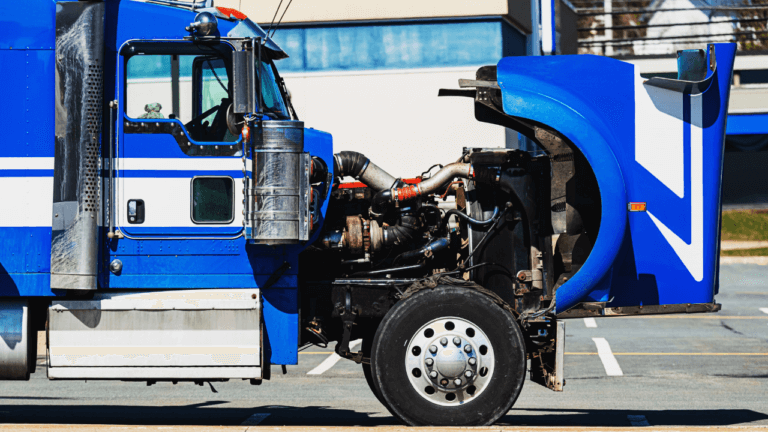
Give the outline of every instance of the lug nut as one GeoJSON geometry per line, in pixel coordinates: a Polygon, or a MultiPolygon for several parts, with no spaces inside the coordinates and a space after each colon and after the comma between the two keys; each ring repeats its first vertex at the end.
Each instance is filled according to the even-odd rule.
{"type": "Polygon", "coordinates": [[[425,364],[428,366],[432,366],[434,362],[432,358],[428,358],[425,360],[425,364]]]}
{"type": "Polygon", "coordinates": [[[468,344],[464,346],[464,350],[466,353],[470,353],[472,350],[472,349],[471,345],[468,344]]]}
{"type": "Polygon", "coordinates": [[[475,365],[477,361],[476,358],[472,357],[471,356],[468,360],[468,363],[473,366],[475,365]]]}
{"type": "Polygon", "coordinates": [[[446,379],[442,379],[440,383],[443,386],[447,386],[448,384],[448,380],[446,379]]]}
{"type": "Polygon", "coordinates": [[[438,374],[436,371],[431,371],[429,374],[430,378],[434,379],[437,378],[438,374]]]}
{"type": "Polygon", "coordinates": [[[446,337],[443,337],[442,339],[441,337],[440,344],[444,346],[447,345],[448,342],[446,337]]]}
{"type": "Polygon", "coordinates": [[[462,383],[461,379],[458,379],[458,378],[454,380],[454,384],[457,386],[461,386],[462,384],[462,383]]]}
{"type": "Polygon", "coordinates": [[[453,343],[458,346],[460,346],[461,342],[461,339],[458,337],[454,337],[453,339],[453,343]]]}
{"type": "Polygon", "coordinates": [[[429,349],[430,353],[434,354],[437,353],[438,349],[435,345],[431,345],[429,349]]]}
{"type": "Polygon", "coordinates": [[[468,379],[472,377],[473,373],[470,371],[466,371],[464,374],[467,379],[468,377],[468,379]]]}

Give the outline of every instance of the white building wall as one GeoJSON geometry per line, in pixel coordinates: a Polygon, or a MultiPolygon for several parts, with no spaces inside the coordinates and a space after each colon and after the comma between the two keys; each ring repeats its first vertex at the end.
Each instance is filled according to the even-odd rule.
{"type": "Polygon", "coordinates": [[[445,164],[453,162],[460,156],[463,147],[505,147],[507,134],[515,141],[516,133],[506,134],[503,127],[475,121],[473,99],[464,97],[437,97],[440,88],[458,88],[458,78],[474,78],[478,67],[416,69],[400,70],[287,74],[283,76],[290,91],[295,108],[307,127],[311,127],[331,133],[334,141],[334,152],[349,150],[361,152],[396,177],[415,177],[436,163],[445,164]]]}

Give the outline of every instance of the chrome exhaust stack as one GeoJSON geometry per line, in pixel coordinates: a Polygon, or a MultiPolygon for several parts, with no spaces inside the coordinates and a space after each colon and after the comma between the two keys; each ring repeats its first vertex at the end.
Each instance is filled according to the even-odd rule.
{"type": "Polygon", "coordinates": [[[56,65],[55,74],[56,96],[56,116],[51,258],[51,289],[86,290],[97,290],[98,258],[98,233],[100,213],[101,164],[99,140],[104,106],[102,102],[105,3],[63,2],[56,5],[56,65]]]}

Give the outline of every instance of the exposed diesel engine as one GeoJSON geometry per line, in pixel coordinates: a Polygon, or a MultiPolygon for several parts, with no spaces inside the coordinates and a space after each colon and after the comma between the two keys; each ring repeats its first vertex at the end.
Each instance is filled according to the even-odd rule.
{"type": "MultiPolygon", "coordinates": [[[[349,339],[368,334],[410,284],[420,279],[448,277],[476,284],[492,292],[519,317],[525,318],[553,307],[555,289],[576,272],[588,255],[599,225],[600,203],[593,175],[580,153],[569,151],[556,157],[508,149],[466,149],[457,161],[444,166],[436,165],[414,179],[396,179],[360,153],[347,151],[334,156],[335,179],[320,240],[302,254],[302,267],[311,268],[304,280],[305,286],[318,290],[331,290],[332,305],[322,305],[313,300],[303,305],[306,342],[322,343],[339,339],[339,354],[355,357],[347,348],[349,339]],[[348,321],[348,326],[327,325],[328,321],[337,318],[348,321]],[[584,213],[589,213],[591,221],[592,225],[582,223],[584,213]],[[357,182],[340,182],[345,177],[353,177],[357,182]]],[[[317,165],[316,172],[328,169],[317,165]]]]}

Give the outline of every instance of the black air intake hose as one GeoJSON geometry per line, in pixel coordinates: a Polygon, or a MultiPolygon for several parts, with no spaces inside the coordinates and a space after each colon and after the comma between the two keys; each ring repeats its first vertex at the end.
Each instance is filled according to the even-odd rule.
{"type": "Polygon", "coordinates": [[[328,169],[327,165],[324,160],[318,157],[314,156],[311,161],[312,165],[312,173],[310,179],[310,183],[316,183],[320,182],[327,181],[328,169]]]}
{"type": "Polygon", "coordinates": [[[419,219],[414,214],[406,213],[401,216],[400,221],[397,225],[386,227],[383,228],[383,245],[388,248],[394,246],[401,245],[413,239],[418,232],[420,227],[419,219]]]}
{"type": "Polygon", "coordinates": [[[334,155],[334,171],[337,177],[351,176],[359,180],[375,191],[378,191],[391,188],[394,184],[396,179],[370,161],[367,157],[360,153],[351,151],[344,151],[334,155]]]}

